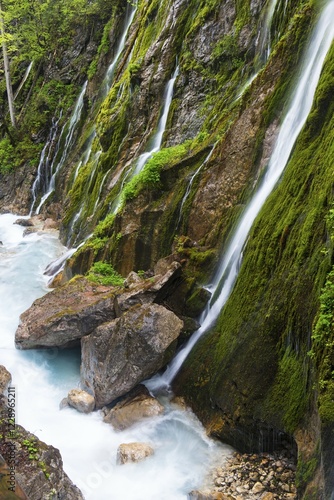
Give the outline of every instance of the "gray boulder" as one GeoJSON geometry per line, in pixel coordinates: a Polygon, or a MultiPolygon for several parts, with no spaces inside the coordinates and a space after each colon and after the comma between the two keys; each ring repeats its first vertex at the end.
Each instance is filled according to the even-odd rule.
{"type": "Polygon", "coordinates": [[[176,342],[184,323],[172,312],[160,305],[154,304],[139,305],[139,304],[128,309],[121,317],[100,326],[91,334],[82,338],[81,386],[94,395],[96,403],[96,407],[100,408],[126,393],[147,378],[153,375],[169,361],[175,352],[176,342]]]}
{"type": "Polygon", "coordinates": [[[15,346],[20,349],[28,349],[42,347],[70,347],[79,342],[81,337],[90,333],[101,323],[109,321],[115,317],[113,304],[115,295],[115,289],[92,283],[81,277],[71,281],[62,287],[56,289],[36,300],[30,308],[22,314],[20,318],[21,322],[15,334],[15,346]]]}

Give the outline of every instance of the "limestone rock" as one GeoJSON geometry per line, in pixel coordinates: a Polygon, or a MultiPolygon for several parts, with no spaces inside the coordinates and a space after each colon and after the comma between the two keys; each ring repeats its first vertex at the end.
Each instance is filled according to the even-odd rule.
{"type": "Polygon", "coordinates": [[[11,382],[12,378],[10,372],[2,365],[0,365],[0,394],[2,394],[4,393],[11,382]]]}
{"type": "Polygon", "coordinates": [[[151,376],[164,366],[171,358],[175,351],[176,341],[183,327],[183,322],[173,313],[160,305],[154,304],[141,305],[134,305],[120,317],[99,327],[90,335],[82,338],[81,385],[94,395],[97,407],[100,408],[126,393],[147,378],[151,376]]]}
{"type": "Polygon", "coordinates": [[[144,459],[149,456],[153,455],[154,451],[150,445],[146,443],[132,442],[134,443],[128,443],[120,445],[117,451],[117,464],[125,464],[129,462],[138,462],[144,459]]]}
{"type": "Polygon", "coordinates": [[[84,278],[77,278],[64,286],[56,289],[36,300],[30,308],[22,314],[20,318],[21,322],[16,332],[15,339],[16,348],[27,349],[39,347],[71,346],[83,336],[92,332],[98,325],[115,317],[113,304],[115,289],[108,287],[91,283],[84,278]]]}
{"type": "Polygon", "coordinates": [[[105,412],[104,422],[109,423],[117,430],[122,430],[131,426],[144,418],[156,416],[161,414],[164,412],[164,408],[157,399],[151,396],[145,386],[138,386],[123,399],[119,402],[110,410],[105,412]]]}
{"type": "Polygon", "coordinates": [[[72,389],[68,394],[67,400],[69,405],[77,410],[82,413],[89,413],[93,411],[95,407],[95,402],[94,397],[85,391],[78,389],[72,389]]]}

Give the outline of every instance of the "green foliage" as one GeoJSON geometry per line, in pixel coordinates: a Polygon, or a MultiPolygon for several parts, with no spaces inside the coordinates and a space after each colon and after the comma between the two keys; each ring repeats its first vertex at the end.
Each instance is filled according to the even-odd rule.
{"type": "Polygon", "coordinates": [[[279,362],[278,370],[271,393],[268,398],[269,411],[280,417],[282,419],[285,429],[292,434],[295,430],[302,419],[306,408],[307,402],[306,378],[302,359],[295,354],[289,347],[279,362]]]}
{"type": "Polygon", "coordinates": [[[240,55],[240,50],[238,46],[237,39],[236,35],[225,35],[217,44],[214,48],[212,52],[213,63],[225,63],[229,70],[237,69],[243,62],[243,61],[240,55]]]}
{"type": "Polygon", "coordinates": [[[26,448],[29,454],[29,459],[32,460],[38,460],[38,451],[37,444],[35,439],[26,439],[22,441],[22,443],[26,448]]]}
{"type": "Polygon", "coordinates": [[[13,169],[16,165],[15,155],[15,151],[13,146],[8,138],[5,138],[0,141],[0,172],[3,173],[7,172],[13,169]]]}
{"type": "Polygon", "coordinates": [[[123,190],[122,195],[123,202],[135,198],[143,189],[152,189],[158,187],[160,183],[160,174],[163,168],[167,168],[176,163],[188,153],[191,141],[188,141],[183,144],[168,148],[164,148],[152,155],[143,168],[141,172],[136,175],[128,182],[123,190]]]}
{"type": "Polygon", "coordinates": [[[98,261],[93,264],[87,275],[87,279],[95,283],[96,283],[108,286],[123,286],[124,282],[124,278],[114,269],[112,265],[102,261],[98,261]]]}

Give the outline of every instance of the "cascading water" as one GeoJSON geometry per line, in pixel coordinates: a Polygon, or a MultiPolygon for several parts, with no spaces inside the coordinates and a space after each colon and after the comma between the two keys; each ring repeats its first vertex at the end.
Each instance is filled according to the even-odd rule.
{"type": "Polygon", "coordinates": [[[199,486],[208,466],[217,459],[221,461],[232,453],[230,448],[208,439],[205,432],[194,415],[166,402],[166,410],[162,416],[148,419],[125,431],[115,432],[110,424],[103,423],[100,411],[86,415],[69,408],[59,409],[59,403],[67,394],[69,390],[78,386],[80,378],[79,370],[80,356],[76,350],[61,350],[57,349],[21,351],[15,349],[13,339],[19,320],[19,315],[30,306],[33,300],[46,293],[46,277],[43,271],[48,262],[61,254],[63,250],[56,235],[40,232],[24,236],[23,226],[13,224],[17,217],[12,214],[0,215],[0,233],[3,244],[0,248],[0,316],[1,320],[0,363],[5,365],[12,375],[17,397],[16,421],[37,435],[41,440],[60,449],[66,472],[82,491],[86,500],[108,499],[113,500],[185,500],[189,491],[199,486]],[[117,449],[120,443],[147,442],[155,449],[153,456],[138,464],[116,465],[117,449]]]}
{"type": "Polygon", "coordinates": [[[175,81],[179,73],[179,66],[177,66],[173,74],[166,87],[164,98],[164,104],[161,116],[158,125],[157,130],[151,141],[151,145],[149,151],[145,152],[140,156],[133,172],[132,176],[136,175],[141,172],[143,168],[151,156],[156,152],[160,150],[162,141],[163,135],[165,131],[170,107],[172,101],[175,81]]]}
{"type": "Polygon", "coordinates": [[[209,153],[205,159],[195,172],[191,175],[187,188],[180,205],[179,214],[178,220],[176,226],[177,230],[179,226],[182,218],[183,209],[184,205],[188,198],[190,194],[191,190],[191,188],[195,179],[200,172],[208,162],[210,159],[216,146],[217,142],[212,146],[212,147],[209,153]]]}
{"type": "Polygon", "coordinates": [[[242,96],[245,91],[255,79],[269,58],[271,50],[271,29],[272,21],[275,11],[278,0],[269,0],[269,3],[267,7],[261,29],[260,29],[256,44],[256,55],[254,59],[255,62],[254,66],[253,73],[242,87],[237,96],[237,101],[242,96]]]}
{"type": "Polygon", "coordinates": [[[150,146],[149,150],[139,156],[134,169],[131,165],[130,169],[126,173],[123,180],[119,194],[113,204],[113,213],[116,213],[120,207],[122,202],[122,194],[124,186],[136,175],[138,175],[143,169],[146,164],[153,154],[160,151],[163,137],[166,127],[170,107],[173,97],[174,87],[176,79],[179,73],[179,66],[177,66],[172,76],[168,82],[164,94],[164,102],[160,118],[158,123],[157,130],[149,142],[150,146]]]}
{"type": "MultiPolygon", "coordinates": [[[[59,138],[57,148],[49,167],[50,169],[48,174],[50,179],[47,190],[42,197],[35,213],[39,214],[41,208],[45,202],[49,197],[55,188],[55,180],[58,173],[64,164],[68,154],[70,147],[72,144],[73,135],[76,127],[80,119],[83,106],[83,102],[88,81],[86,81],[76,102],[73,112],[69,121],[64,126],[59,138]],[[63,135],[67,127],[68,123],[68,127],[64,145],[60,160],[55,164],[57,158],[57,154],[60,148],[60,145],[62,141],[63,135]]],[[[36,198],[36,187],[34,183],[33,190],[33,204],[30,211],[32,214],[36,198]]],[[[39,164],[41,165],[42,156],[39,164]]],[[[49,163],[44,166],[48,167],[49,163]]]]}
{"type": "Polygon", "coordinates": [[[310,111],[323,64],[334,37],[334,0],[331,0],[324,9],[316,25],[307,50],[301,72],[287,113],[282,123],[278,137],[264,177],[245,209],[224,253],[221,262],[211,285],[207,287],[212,292],[212,298],[200,320],[201,326],[193,335],[187,344],[176,356],[163,374],[154,377],[145,383],[152,392],[164,388],[168,388],[195,344],[199,339],[216,321],[222,309],[229,297],[237,278],[243,250],[251,228],[262,207],[279,180],[287,164],[294,145],[310,111]]]}
{"type": "MultiPolygon", "coordinates": [[[[132,4],[128,3],[125,18],[123,31],[114,57],[108,68],[101,87],[100,98],[105,99],[111,87],[116,68],[126,43],[129,30],[134,18],[137,8],[137,1],[132,4]]],[[[83,154],[82,158],[79,162],[74,175],[74,183],[78,175],[80,169],[87,164],[91,156],[93,148],[93,142],[96,136],[96,131],[94,126],[89,138],[86,150],[83,154]]],[[[94,177],[96,169],[98,168],[98,161],[101,154],[102,154],[102,150],[101,150],[94,153],[93,164],[93,171],[90,180],[94,177]]],[[[72,231],[80,218],[80,216],[84,209],[84,206],[81,206],[78,212],[74,216],[71,225],[72,231]]],[[[99,199],[97,200],[94,207],[94,212],[99,202],[99,199]]],[[[103,185],[99,189],[99,195],[101,194],[103,185]]],[[[105,176],[103,180],[104,181],[106,176],[105,176]]]]}
{"type": "Polygon", "coordinates": [[[124,49],[127,38],[128,32],[134,18],[137,8],[137,1],[133,4],[127,2],[127,9],[124,23],[124,27],[122,35],[117,48],[115,56],[112,61],[107,70],[102,86],[102,97],[105,98],[110,90],[113,79],[114,74],[117,66],[118,61],[124,49]]]}
{"type": "Polygon", "coordinates": [[[59,120],[60,120],[62,115],[61,113],[58,119],[53,119],[52,124],[49,135],[41,154],[36,177],[32,187],[32,196],[33,200],[31,205],[30,214],[31,216],[37,199],[38,193],[42,191],[46,191],[49,184],[50,180],[48,175],[50,171],[51,155],[54,154],[53,148],[54,144],[58,131],[59,120]]]}

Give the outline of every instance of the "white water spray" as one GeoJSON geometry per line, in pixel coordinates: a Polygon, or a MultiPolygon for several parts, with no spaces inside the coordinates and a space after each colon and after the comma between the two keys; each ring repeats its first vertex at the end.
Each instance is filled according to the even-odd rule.
{"type": "MultiPolygon", "coordinates": [[[[73,135],[76,127],[80,119],[87,85],[88,82],[86,81],[77,100],[72,114],[68,124],[68,128],[61,157],[56,166],[55,163],[64,132],[67,126],[67,122],[64,126],[59,138],[57,148],[50,166],[50,173],[49,171],[50,180],[46,191],[42,197],[35,213],[39,214],[41,208],[54,190],[56,177],[58,173],[64,164],[68,154],[70,147],[72,144],[73,135]]],[[[32,213],[36,198],[36,194],[33,186],[33,204],[30,212],[32,213]]]]}
{"type": "Polygon", "coordinates": [[[193,335],[187,344],[175,357],[162,375],[157,375],[145,383],[151,391],[168,388],[195,344],[199,339],[216,321],[222,309],[229,297],[236,281],[242,257],[242,253],[251,228],[262,207],[279,180],[287,164],[295,143],[305,123],[312,106],[314,96],[324,61],[334,37],[334,0],[331,0],[324,9],[313,32],[305,57],[299,79],[296,85],[289,109],[283,122],[271,157],[264,177],[244,211],[234,233],[231,238],[212,283],[208,288],[212,293],[212,298],[201,318],[201,327],[193,335]]]}

